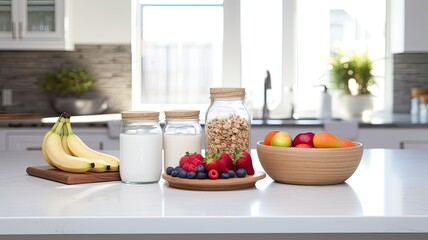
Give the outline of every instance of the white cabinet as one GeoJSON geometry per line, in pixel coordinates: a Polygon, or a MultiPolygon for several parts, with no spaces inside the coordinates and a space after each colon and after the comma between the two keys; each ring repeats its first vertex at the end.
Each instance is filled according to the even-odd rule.
{"type": "MultiPolygon", "coordinates": [[[[0,130],[0,134],[1,142],[5,144],[0,145],[0,151],[10,151],[33,150],[41,150],[42,140],[44,135],[48,129],[46,128],[18,128],[14,129],[8,128],[3,129],[5,130],[0,130]]],[[[88,146],[96,150],[119,150],[119,139],[109,137],[108,133],[106,128],[100,128],[74,127],[73,129],[74,133],[78,135],[88,146]]]]}
{"type": "Polygon", "coordinates": [[[392,0],[389,2],[391,11],[390,16],[391,22],[389,27],[391,43],[390,44],[392,53],[415,52],[424,52],[428,51],[428,33],[425,29],[425,25],[428,20],[428,15],[426,14],[428,10],[428,1],[422,0],[392,0]]]}
{"type": "Polygon", "coordinates": [[[15,50],[72,50],[74,47],[71,40],[69,12],[70,12],[70,0],[0,0],[0,49],[15,50]]]}

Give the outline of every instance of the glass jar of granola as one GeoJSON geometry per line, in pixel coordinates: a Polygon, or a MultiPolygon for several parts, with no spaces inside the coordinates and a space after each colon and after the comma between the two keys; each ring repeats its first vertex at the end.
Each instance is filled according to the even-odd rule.
{"type": "Polygon", "coordinates": [[[210,88],[211,103],[206,113],[205,124],[205,148],[206,154],[211,154],[225,152],[232,153],[237,149],[241,151],[250,151],[250,139],[251,117],[245,103],[245,88],[210,88]]]}

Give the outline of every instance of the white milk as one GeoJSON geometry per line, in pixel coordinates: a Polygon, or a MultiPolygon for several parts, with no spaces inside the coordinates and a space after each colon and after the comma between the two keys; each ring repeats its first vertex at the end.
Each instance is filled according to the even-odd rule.
{"type": "Polygon", "coordinates": [[[120,172],[121,180],[126,183],[150,183],[159,181],[162,170],[162,134],[130,134],[120,133],[120,172]]]}
{"type": "Polygon", "coordinates": [[[164,169],[170,166],[173,167],[178,166],[180,158],[188,151],[190,153],[201,153],[201,141],[202,139],[201,134],[190,135],[184,134],[164,134],[164,169]]]}

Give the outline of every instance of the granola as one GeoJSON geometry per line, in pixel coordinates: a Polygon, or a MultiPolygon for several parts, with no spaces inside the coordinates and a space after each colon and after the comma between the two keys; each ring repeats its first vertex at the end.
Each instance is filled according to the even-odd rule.
{"type": "Polygon", "coordinates": [[[242,151],[249,151],[250,135],[250,125],[247,119],[244,118],[237,115],[232,115],[226,118],[215,118],[211,120],[206,123],[206,133],[205,137],[206,143],[206,153],[211,154],[221,152],[226,152],[233,153],[236,148],[242,151]]]}

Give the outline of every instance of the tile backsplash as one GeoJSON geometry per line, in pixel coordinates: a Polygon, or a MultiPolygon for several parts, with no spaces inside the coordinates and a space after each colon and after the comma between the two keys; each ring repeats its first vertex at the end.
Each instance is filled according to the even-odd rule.
{"type": "MultiPolygon", "coordinates": [[[[57,115],[50,105],[49,96],[33,84],[36,80],[44,78],[47,73],[58,69],[63,66],[80,66],[88,69],[97,81],[88,95],[95,96],[109,96],[110,104],[107,113],[114,113],[131,109],[131,45],[76,45],[75,51],[0,51],[0,87],[13,90],[13,106],[7,108],[13,112],[35,112],[47,115],[57,115]]],[[[410,87],[428,87],[428,53],[401,53],[394,54],[393,113],[410,113],[410,87]]],[[[0,111],[6,110],[0,107],[0,111]]]]}
{"type": "Polygon", "coordinates": [[[393,89],[393,113],[410,113],[410,89],[414,87],[428,87],[428,53],[401,53],[399,54],[394,54],[394,58],[393,89]]]}
{"type": "Polygon", "coordinates": [[[13,93],[13,106],[9,107],[9,111],[20,112],[34,112],[41,113],[45,115],[56,115],[56,113],[50,105],[49,96],[34,84],[35,81],[44,78],[47,72],[54,71],[64,66],[85,67],[96,81],[96,83],[86,95],[93,96],[109,96],[109,108],[106,113],[116,113],[131,108],[131,45],[76,45],[74,51],[0,51],[0,87],[3,89],[12,89],[13,93]]]}

